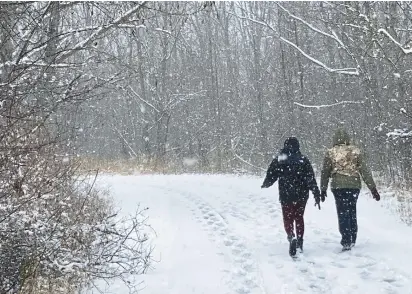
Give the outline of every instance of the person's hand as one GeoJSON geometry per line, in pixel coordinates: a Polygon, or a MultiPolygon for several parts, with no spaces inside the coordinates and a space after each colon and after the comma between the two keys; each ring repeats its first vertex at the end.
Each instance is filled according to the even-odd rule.
{"type": "Polygon", "coordinates": [[[374,188],[370,190],[372,191],[371,192],[373,197],[376,201],[380,201],[380,195],[377,190],[378,189],[374,188]]]}
{"type": "Polygon", "coordinates": [[[327,196],[327,192],[325,191],[323,191],[322,190],[321,195],[320,197],[322,202],[324,202],[327,196]]]}
{"type": "Polygon", "coordinates": [[[319,210],[321,209],[320,206],[320,195],[318,191],[315,195],[314,193],[315,205],[316,206],[318,206],[319,210]]]}
{"type": "Polygon", "coordinates": [[[320,199],[319,198],[315,198],[315,206],[318,206],[319,210],[321,210],[320,201],[320,199]]]}
{"type": "Polygon", "coordinates": [[[267,188],[270,186],[264,183],[261,185],[261,188],[267,188]]]}

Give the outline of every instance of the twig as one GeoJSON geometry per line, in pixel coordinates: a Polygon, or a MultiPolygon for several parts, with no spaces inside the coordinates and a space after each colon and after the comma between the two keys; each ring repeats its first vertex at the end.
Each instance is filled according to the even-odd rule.
{"type": "Polygon", "coordinates": [[[388,33],[385,29],[382,28],[378,30],[378,32],[384,34],[396,45],[402,50],[404,54],[411,54],[412,52],[412,48],[405,48],[388,33]]]}
{"type": "Polygon", "coordinates": [[[282,37],[280,37],[281,40],[286,43],[290,45],[296,49],[309,60],[323,68],[327,71],[333,73],[343,74],[346,75],[359,76],[359,72],[357,68],[352,68],[334,69],[330,68],[320,61],[312,57],[308,54],[306,53],[299,47],[292,42],[282,37]]]}
{"type": "Polygon", "coordinates": [[[296,102],[294,102],[295,105],[306,108],[314,108],[318,109],[323,108],[336,106],[346,104],[362,104],[365,102],[361,101],[341,101],[336,103],[325,105],[306,105],[296,102]]]}

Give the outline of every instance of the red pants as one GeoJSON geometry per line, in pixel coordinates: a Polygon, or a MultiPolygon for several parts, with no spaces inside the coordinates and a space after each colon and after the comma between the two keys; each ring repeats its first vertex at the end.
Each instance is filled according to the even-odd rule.
{"type": "Polygon", "coordinates": [[[292,236],[295,237],[294,230],[294,222],[296,225],[296,234],[297,238],[303,238],[304,232],[304,213],[307,201],[300,201],[286,204],[282,204],[283,219],[284,223],[284,227],[288,237],[292,236]]]}

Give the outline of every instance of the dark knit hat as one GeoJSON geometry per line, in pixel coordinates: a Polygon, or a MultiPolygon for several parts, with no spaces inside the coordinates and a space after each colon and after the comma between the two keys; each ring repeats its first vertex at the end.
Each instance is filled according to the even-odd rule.
{"type": "Polygon", "coordinates": [[[299,151],[300,149],[300,145],[298,139],[295,137],[289,137],[289,138],[285,140],[284,145],[284,151],[288,151],[291,153],[295,153],[299,151]]]}

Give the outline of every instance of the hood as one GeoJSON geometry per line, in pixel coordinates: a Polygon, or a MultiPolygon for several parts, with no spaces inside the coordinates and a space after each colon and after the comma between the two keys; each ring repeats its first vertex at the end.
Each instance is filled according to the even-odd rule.
{"type": "Polygon", "coordinates": [[[342,129],[338,129],[335,133],[333,137],[333,146],[340,145],[350,145],[350,137],[346,130],[342,129]]]}
{"type": "Polygon", "coordinates": [[[295,154],[299,152],[300,150],[300,145],[298,139],[294,137],[290,137],[284,141],[284,146],[281,152],[285,154],[295,154]]]}

